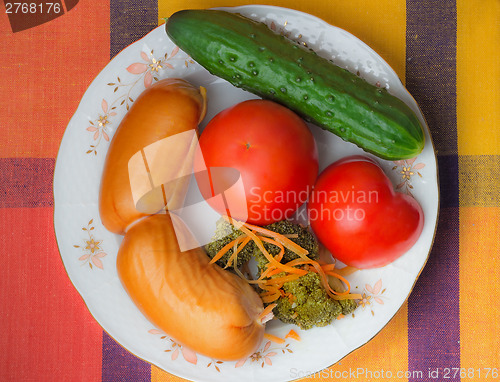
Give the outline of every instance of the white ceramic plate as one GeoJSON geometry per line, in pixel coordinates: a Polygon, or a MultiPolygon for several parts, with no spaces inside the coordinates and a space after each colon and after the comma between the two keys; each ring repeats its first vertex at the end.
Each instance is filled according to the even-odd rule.
{"type": "MultiPolygon", "coordinates": [[[[190,353],[157,331],[136,308],[120,284],[115,267],[115,260],[121,237],[110,233],[101,225],[98,209],[98,193],[102,169],[109,142],[127,109],[145,87],[158,79],[169,77],[181,77],[208,89],[209,108],[205,123],[219,111],[238,102],[255,97],[211,75],[174,46],[166,34],[162,25],[142,39],[126,48],[107,65],[88,88],[64,135],[56,163],[54,184],[56,236],[63,262],[71,281],[82,296],[91,313],[108,334],[133,354],[173,374],[195,381],[289,381],[327,368],[370,340],[388,323],[408,297],[428,257],[433,241],[438,213],[438,189],[436,160],[429,131],[426,126],[426,147],[416,159],[399,162],[379,161],[399,191],[411,193],[422,205],[426,222],[421,237],[411,250],[395,262],[383,268],[358,272],[349,277],[353,290],[364,296],[353,316],[348,316],[326,327],[299,332],[302,341],[288,340],[281,346],[264,340],[258,352],[244,362],[222,362],[190,353]]],[[[313,16],[284,8],[254,5],[227,9],[264,22],[278,32],[305,43],[322,55],[373,83],[386,88],[407,103],[419,116],[423,124],[427,126],[417,105],[389,65],[370,48],[352,35],[313,16]]],[[[318,145],[321,169],[343,156],[362,152],[359,148],[343,141],[332,134],[310,125],[318,145]]],[[[282,337],[293,327],[272,320],[266,330],[282,337]]],[[[399,234],[394,226],[394,235],[399,234]]]]}

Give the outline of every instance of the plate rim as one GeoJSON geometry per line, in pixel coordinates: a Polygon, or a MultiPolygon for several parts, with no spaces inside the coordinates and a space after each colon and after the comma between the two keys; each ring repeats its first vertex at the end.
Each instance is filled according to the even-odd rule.
{"type": "MultiPolygon", "coordinates": [[[[438,160],[435,146],[430,129],[424,114],[413,96],[408,90],[399,76],[388,62],[365,42],[351,32],[330,23],[319,17],[309,13],[291,8],[272,5],[248,4],[230,7],[216,7],[210,9],[218,9],[236,13],[240,10],[247,10],[255,7],[261,10],[269,9],[276,12],[285,11],[310,18],[322,23],[326,27],[332,27],[347,34],[355,39],[368,50],[379,58],[399,81],[401,86],[417,107],[424,122],[424,128],[427,132],[428,142],[431,146],[435,167],[435,177],[430,178],[436,183],[437,201],[435,218],[433,222],[434,227],[428,251],[420,269],[412,284],[407,296],[401,301],[399,306],[394,313],[373,336],[367,339],[361,344],[357,346],[330,365],[313,372],[318,373],[337,364],[352,353],[371,342],[400,312],[412,293],[430,257],[435,241],[439,223],[441,199],[440,190],[438,160]]],[[[70,276],[67,268],[64,264],[60,241],[56,227],[56,218],[58,207],[56,197],[58,185],[56,178],[60,167],[61,151],[65,140],[69,139],[67,131],[82,108],[82,102],[92,87],[97,83],[107,67],[118,61],[121,53],[144,40],[151,34],[161,28],[165,28],[165,22],[152,29],[142,37],[128,44],[109,60],[88,85],[66,126],[58,148],[52,179],[53,185],[52,189],[54,202],[52,218],[53,230],[60,259],[63,263],[64,270],[69,280],[83,302],[86,309],[104,332],[130,354],[147,363],[153,365],[170,374],[175,375],[187,380],[192,380],[184,375],[174,374],[163,367],[138,355],[114,338],[94,315],[80,288],[75,285],[75,281],[70,276]]],[[[308,377],[304,375],[294,379],[287,379],[287,381],[297,381],[308,377]]]]}

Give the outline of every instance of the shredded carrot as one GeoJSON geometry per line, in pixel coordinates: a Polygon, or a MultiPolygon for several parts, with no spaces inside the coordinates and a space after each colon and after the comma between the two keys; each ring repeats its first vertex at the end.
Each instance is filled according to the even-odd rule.
{"type": "Polygon", "coordinates": [[[267,295],[265,296],[261,295],[261,298],[264,303],[269,303],[273,302],[277,300],[281,297],[281,293],[279,292],[276,293],[271,295],[267,295]]]}
{"type": "Polygon", "coordinates": [[[261,275],[258,279],[254,280],[251,280],[247,279],[246,281],[250,284],[254,284],[261,285],[261,290],[262,288],[262,286],[266,285],[268,283],[267,274],[266,272],[268,270],[266,269],[266,271],[261,274],[261,275]]]}
{"type": "MultiPolygon", "coordinates": [[[[271,276],[271,272],[272,272],[276,271],[277,269],[273,267],[268,265],[266,269],[264,270],[259,278],[260,279],[267,278],[265,277],[271,276]]],[[[281,272],[281,270],[277,270],[280,272],[277,273],[281,272]]]]}
{"type": "Polygon", "coordinates": [[[284,337],[286,338],[290,338],[294,339],[298,341],[301,341],[301,339],[299,335],[293,330],[293,329],[288,332],[288,334],[284,337]]]}
{"type": "Polygon", "coordinates": [[[328,278],[327,278],[326,274],[318,263],[314,261],[310,264],[314,266],[314,270],[311,269],[311,271],[316,271],[319,275],[324,288],[330,297],[334,298],[338,295],[342,294],[335,291],[331,288],[328,282],[328,278]]]}
{"type": "Polygon", "coordinates": [[[284,248],[282,244],[266,237],[264,236],[257,236],[263,241],[270,243],[279,247],[280,248],[280,252],[275,257],[275,258],[277,261],[281,261],[283,257],[284,253],[284,248]]]}
{"type": "Polygon", "coordinates": [[[321,266],[324,271],[333,271],[333,270],[337,268],[335,268],[335,264],[322,264],[320,263],[321,266]]]}
{"type": "Polygon", "coordinates": [[[277,304],[274,303],[267,306],[260,314],[258,318],[259,321],[261,322],[266,319],[269,315],[272,315],[272,311],[277,304]]]}
{"type": "MultiPolygon", "coordinates": [[[[272,266],[268,266],[261,274],[259,278],[256,280],[251,280],[247,279],[246,281],[251,284],[265,285],[268,282],[267,277],[270,276],[271,272],[275,270],[272,266]]],[[[280,271],[276,273],[280,273],[283,271],[279,270],[280,271]]]]}
{"type": "Polygon", "coordinates": [[[282,295],[281,294],[280,289],[276,287],[276,289],[272,290],[267,290],[261,293],[260,294],[261,297],[267,297],[274,296],[278,294],[282,295]]]}
{"type": "Polygon", "coordinates": [[[335,269],[335,264],[331,264],[323,262],[317,261],[307,258],[307,260],[297,259],[290,261],[285,264],[289,266],[308,265],[314,266],[309,271],[317,273],[320,277],[323,285],[329,296],[337,300],[352,298],[353,299],[360,299],[362,295],[358,294],[350,294],[350,285],[347,279],[332,270],[335,269]],[[348,289],[342,292],[338,292],[332,289],[328,281],[327,274],[338,279],[344,283],[348,289]]]}
{"type": "Polygon", "coordinates": [[[290,261],[284,264],[288,266],[293,266],[310,264],[313,260],[309,258],[306,259],[308,260],[301,259],[303,258],[299,258],[290,261]]]}
{"type": "Polygon", "coordinates": [[[233,248],[233,252],[228,261],[226,265],[226,268],[232,265],[233,261],[236,263],[237,256],[240,251],[248,244],[251,239],[250,237],[246,236],[241,242],[241,243],[236,249],[236,245],[239,243],[235,243],[235,248],[233,248]]]}
{"type": "Polygon", "coordinates": [[[344,276],[344,277],[349,275],[359,270],[358,268],[353,267],[349,266],[345,266],[345,267],[336,269],[338,274],[344,276]]]}
{"type": "Polygon", "coordinates": [[[336,300],[345,300],[349,299],[358,300],[362,299],[362,295],[358,293],[351,293],[342,295],[337,295],[331,296],[331,297],[336,300]]]}
{"type": "Polygon", "coordinates": [[[239,269],[237,266],[237,262],[234,262],[233,268],[235,272],[236,272],[239,277],[245,280],[247,279],[239,269]]]}
{"type": "Polygon", "coordinates": [[[286,272],[293,273],[301,274],[302,275],[307,274],[307,272],[303,270],[296,268],[290,267],[283,264],[276,260],[265,248],[260,238],[252,231],[243,225],[239,229],[246,234],[252,238],[259,249],[264,255],[267,259],[274,267],[279,268],[286,272]]]}
{"type": "Polygon", "coordinates": [[[322,267],[317,261],[307,258],[307,260],[295,259],[285,264],[290,266],[305,265],[312,265],[314,268],[309,270],[316,273],[320,276],[320,278],[323,286],[331,298],[335,295],[348,294],[346,293],[340,293],[333,290],[330,286],[325,272],[322,267]]]}
{"type": "Polygon", "coordinates": [[[269,333],[264,333],[264,337],[269,340],[276,343],[281,344],[285,342],[285,339],[279,337],[271,334],[269,333]]]}
{"type": "Polygon", "coordinates": [[[263,285],[262,284],[261,289],[262,289],[269,292],[275,292],[279,290],[279,287],[275,285],[271,285],[267,283],[263,285]]]}
{"type": "Polygon", "coordinates": [[[281,269],[273,268],[267,268],[270,269],[267,275],[269,277],[276,275],[280,273],[284,273],[283,272],[281,269]]]}
{"type": "Polygon", "coordinates": [[[226,245],[221,249],[219,251],[214,257],[214,258],[211,259],[210,264],[214,263],[217,261],[232,248],[237,244],[242,241],[245,237],[244,236],[240,236],[238,237],[226,245]]]}
{"type": "Polygon", "coordinates": [[[336,319],[339,320],[345,317],[345,315],[341,314],[339,314],[336,319]]]}
{"type": "Polygon", "coordinates": [[[278,284],[282,286],[284,283],[295,280],[301,277],[301,275],[297,274],[290,274],[285,276],[274,278],[270,278],[272,279],[267,280],[267,285],[273,285],[278,284]]]}
{"type": "Polygon", "coordinates": [[[279,288],[275,286],[266,286],[265,291],[265,292],[260,293],[260,296],[264,303],[270,303],[275,301],[281,297],[281,292],[279,288]]]}
{"type": "Polygon", "coordinates": [[[258,285],[262,288],[262,286],[266,285],[267,283],[267,279],[260,278],[256,280],[246,279],[245,277],[245,279],[249,284],[258,285]]]}
{"type": "Polygon", "coordinates": [[[332,276],[342,281],[347,287],[346,291],[342,292],[335,292],[338,294],[348,294],[350,291],[350,285],[348,281],[342,276],[332,271],[326,271],[325,273],[328,275],[332,276]]]}
{"type": "Polygon", "coordinates": [[[236,221],[230,217],[224,216],[225,219],[230,223],[234,225],[239,229],[245,227],[253,232],[257,232],[266,236],[272,237],[282,244],[287,248],[297,254],[307,255],[308,251],[301,247],[291,240],[283,235],[267,229],[254,225],[247,223],[240,222],[232,223],[236,221]]]}
{"type": "Polygon", "coordinates": [[[317,268],[315,266],[315,271],[317,271],[321,278],[323,284],[326,290],[330,297],[336,300],[353,299],[362,299],[361,294],[356,294],[350,293],[350,284],[346,279],[339,275],[333,272],[328,272],[328,274],[341,280],[346,284],[348,289],[343,292],[337,292],[333,290],[328,282],[327,273],[323,271],[321,267],[317,268]]]}
{"type": "Polygon", "coordinates": [[[232,249],[233,251],[232,255],[230,257],[226,263],[224,269],[228,268],[232,262],[232,260],[230,264],[230,260],[234,257],[232,256],[236,253],[238,246],[239,242],[238,241],[234,241],[234,244],[232,249]]]}

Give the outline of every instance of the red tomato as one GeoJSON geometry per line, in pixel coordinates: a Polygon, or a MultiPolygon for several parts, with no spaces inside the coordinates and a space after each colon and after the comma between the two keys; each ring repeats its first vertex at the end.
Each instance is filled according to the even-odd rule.
{"type": "Polygon", "coordinates": [[[226,208],[229,203],[231,217],[255,224],[263,225],[288,218],[307,200],[318,173],[318,156],[315,141],[305,122],[292,111],[274,102],[265,100],[251,100],[242,102],[222,111],[211,120],[202,132],[199,142],[200,149],[195,156],[195,174],[202,195],[218,213],[227,214],[226,208]],[[231,187],[238,177],[229,169],[236,169],[241,175],[241,187],[231,187]],[[203,158],[209,173],[203,172],[203,158]]]}
{"type": "Polygon", "coordinates": [[[334,257],[348,265],[359,268],[370,268],[384,266],[398,258],[412,247],[420,235],[423,227],[424,218],[422,208],[414,198],[402,193],[396,193],[389,179],[375,161],[363,156],[352,156],[340,160],[327,167],[318,177],[308,205],[308,211],[312,229],[321,241],[334,257]]]}

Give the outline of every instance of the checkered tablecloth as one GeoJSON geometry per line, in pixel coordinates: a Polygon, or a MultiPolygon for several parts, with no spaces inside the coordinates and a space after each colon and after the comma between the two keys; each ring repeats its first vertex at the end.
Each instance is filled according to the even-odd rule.
{"type": "MultiPolygon", "coordinates": [[[[393,319],[373,340],[321,374],[323,380],[371,381],[386,380],[380,372],[391,371],[392,380],[416,382],[442,380],[485,381],[500,380],[500,301],[500,77],[500,0],[276,0],[252,2],[288,7],[312,14],[359,37],[380,54],[395,70],[419,104],[428,122],[437,152],[440,180],[440,216],[433,249],[428,262],[407,302],[393,319]],[[376,374],[355,377],[344,372],[361,367],[376,374]]],[[[182,381],[130,354],[106,334],[94,320],[66,274],[57,247],[53,227],[53,171],[58,148],[65,129],[84,92],[96,75],[119,51],[151,30],[174,11],[185,8],[202,8],[247,4],[251,1],[175,0],[121,0],[99,1],[81,0],[64,3],[64,14],[43,24],[13,33],[5,6],[0,8],[0,381],[182,381]]]]}

